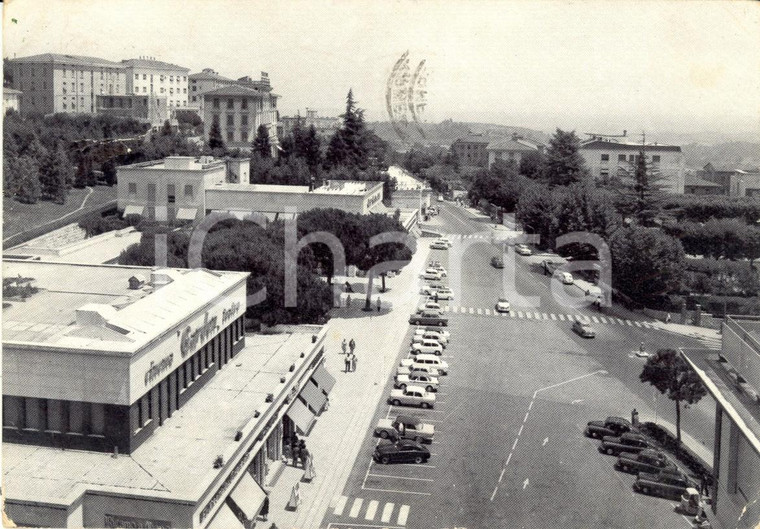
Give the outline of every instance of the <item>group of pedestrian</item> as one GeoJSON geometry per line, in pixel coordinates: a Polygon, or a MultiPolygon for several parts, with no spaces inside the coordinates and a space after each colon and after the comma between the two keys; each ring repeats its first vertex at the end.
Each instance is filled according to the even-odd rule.
{"type": "Polygon", "coordinates": [[[341,345],[342,351],[345,356],[344,362],[345,368],[344,372],[351,372],[356,370],[356,365],[357,361],[355,351],[356,344],[353,337],[348,343],[344,337],[341,345]]]}
{"type": "Polygon", "coordinates": [[[293,466],[298,467],[301,463],[305,469],[308,464],[308,460],[310,457],[310,453],[306,447],[306,442],[302,439],[298,439],[295,433],[291,437],[290,442],[291,454],[293,462],[293,466]]]}

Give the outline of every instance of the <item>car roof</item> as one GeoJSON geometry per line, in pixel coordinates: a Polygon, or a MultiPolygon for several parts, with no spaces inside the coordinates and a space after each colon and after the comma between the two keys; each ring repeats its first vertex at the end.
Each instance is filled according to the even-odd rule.
{"type": "Polygon", "coordinates": [[[630,425],[630,421],[624,418],[616,416],[610,416],[606,418],[605,422],[611,422],[622,423],[628,425],[630,425]]]}
{"type": "Polygon", "coordinates": [[[508,299],[504,297],[500,297],[499,300],[499,302],[507,302],[508,300],[508,299]]]}
{"type": "Polygon", "coordinates": [[[408,393],[408,391],[418,391],[424,393],[427,391],[422,387],[414,385],[408,385],[406,389],[408,393]]]}
{"type": "Polygon", "coordinates": [[[657,458],[666,457],[666,455],[662,452],[656,449],[645,449],[640,452],[640,454],[657,458]]]}
{"type": "Polygon", "coordinates": [[[641,440],[646,440],[646,437],[641,434],[632,432],[626,432],[621,435],[621,439],[623,438],[641,440]]]}

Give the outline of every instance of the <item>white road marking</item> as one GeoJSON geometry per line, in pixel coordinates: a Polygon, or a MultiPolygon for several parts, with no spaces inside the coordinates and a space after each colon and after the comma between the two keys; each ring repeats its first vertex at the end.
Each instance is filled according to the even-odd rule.
{"type": "Polygon", "coordinates": [[[433,494],[431,493],[412,491],[402,490],[390,489],[374,488],[366,487],[362,486],[362,490],[374,491],[383,492],[388,492],[402,494],[410,494],[417,495],[430,496],[433,494]]]}
{"type": "Polygon", "coordinates": [[[510,311],[509,314],[509,315],[511,318],[515,318],[516,316],[514,312],[510,311]]]}
{"type": "Polygon", "coordinates": [[[576,404],[584,401],[584,399],[576,399],[572,401],[571,404],[576,404]]]}
{"type": "Polygon", "coordinates": [[[381,517],[381,522],[385,523],[389,522],[394,508],[396,504],[390,502],[385,504],[381,517]]]}
{"type": "Polygon", "coordinates": [[[444,312],[449,312],[451,311],[451,307],[449,306],[445,306],[444,308],[444,312]]]}
{"type": "Polygon", "coordinates": [[[631,320],[626,320],[627,325],[629,326],[633,326],[633,322],[632,324],[631,320]]]}
{"type": "Polygon", "coordinates": [[[532,319],[533,317],[531,313],[530,312],[526,312],[525,314],[528,319],[532,319]]]}
{"type": "Polygon", "coordinates": [[[641,326],[640,322],[636,321],[634,323],[635,326],[640,327],[641,327],[641,326]]]}
{"type": "Polygon", "coordinates": [[[527,487],[529,483],[529,479],[527,477],[523,483],[523,489],[524,491],[527,487]]]}
{"type": "Polygon", "coordinates": [[[519,318],[523,318],[523,313],[521,311],[517,311],[517,314],[519,318]]]}
{"type": "Polygon", "coordinates": [[[397,523],[400,525],[405,525],[409,514],[410,507],[407,505],[403,505],[399,510],[398,518],[397,519],[397,523]]]}
{"type": "Polygon", "coordinates": [[[512,450],[513,452],[517,444],[519,439],[517,437],[514,442],[512,448],[512,450]]]}
{"type": "Polygon", "coordinates": [[[560,314],[558,315],[561,321],[565,321],[565,316],[564,314],[560,314]]]}
{"type": "Polygon", "coordinates": [[[521,425],[519,431],[517,435],[518,435],[518,437],[520,436],[523,430],[524,426],[524,425],[525,424],[521,425]]]}
{"type": "Polygon", "coordinates": [[[474,310],[471,306],[469,309],[469,314],[474,314],[474,310]]]}
{"type": "Polygon", "coordinates": [[[524,418],[524,423],[527,422],[529,416],[529,412],[527,412],[524,418]]]}
{"type": "Polygon", "coordinates": [[[591,320],[595,323],[600,323],[600,321],[596,318],[598,317],[591,316],[591,320]]]}
{"type": "Polygon", "coordinates": [[[498,482],[501,483],[506,469],[506,465],[502,470],[499,477],[498,482]]]}
{"type": "Polygon", "coordinates": [[[548,443],[549,439],[547,436],[543,441],[542,446],[544,446],[548,443]]]}
{"type": "Polygon", "coordinates": [[[604,317],[600,316],[599,317],[599,321],[600,319],[602,323],[607,324],[608,322],[604,317]]]}
{"type": "Polygon", "coordinates": [[[536,312],[534,313],[535,319],[541,319],[540,313],[536,312]]]}
{"type": "Polygon", "coordinates": [[[550,314],[552,320],[555,320],[556,322],[557,318],[556,315],[553,313],[550,314]]]}
{"type": "Polygon", "coordinates": [[[348,500],[347,496],[341,495],[339,498],[334,510],[334,515],[338,516],[342,515],[343,512],[347,501],[348,500]]]}
{"type": "Polygon", "coordinates": [[[549,319],[549,315],[545,313],[542,313],[542,317],[544,320],[549,319]]]}
{"type": "Polygon", "coordinates": [[[477,314],[480,315],[482,315],[483,311],[482,313],[482,309],[478,308],[477,310],[477,314]]]}
{"type": "Polygon", "coordinates": [[[512,452],[511,451],[505,463],[505,469],[508,466],[511,460],[512,454],[512,452]]]}
{"type": "MultiPolygon", "coordinates": [[[[380,474],[374,474],[368,474],[373,477],[379,477],[395,479],[399,479],[417,481],[429,482],[433,482],[436,480],[425,478],[419,478],[399,476],[380,474]]],[[[424,465],[413,465],[416,466],[426,466],[424,465]]]]}
{"type": "Polygon", "coordinates": [[[491,314],[491,310],[489,309],[485,309],[485,315],[490,316],[491,314]]]}
{"type": "Polygon", "coordinates": [[[498,490],[498,486],[496,486],[492,493],[491,498],[490,496],[490,500],[492,503],[498,490]]]}
{"type": "Polygon", "coordinates": [[[583,375],[555,384],[541,388],[540,388],[534,392],[534,398],[540,392],[569,383],[585,378],[599,374],[605,374],[609,373],[605,370],[597,370],[597,371],[583,375]]]}
{"type": "Polygon", "coordinates": [[[365,514],[365,520],[373,520],[376,514],[378,506],[379,506],[379,501],[377,500],[371,500],[365,514]]]}
{"type": "Polygon", "coordinates": [[[353,503],[350,511],[348,515],[348,516],[352,518],[357,518],[359,514],[361,507],[363,503],[363,499],[361,498],[356,498],[353,503]]]}

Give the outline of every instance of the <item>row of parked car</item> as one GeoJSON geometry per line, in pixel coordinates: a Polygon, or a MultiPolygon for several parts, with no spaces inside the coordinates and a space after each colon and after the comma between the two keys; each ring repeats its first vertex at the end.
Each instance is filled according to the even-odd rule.
{"type": "MultiPolygon", "coordinates": [[[[421,277],[425,282],[420,293],[428,298],[409,319],[410,324],[418,325],[410,341],[409,357],[400,361],[394,377],[394,386],[388,398],[388,403],[396,407],[409,406],[427,409],[434,408],[442,377],[448,374],[449,366],[442,356],[450,341],[450,332],[441,328],[448,324],[439,301],[453,299],[454,295],[450,288],[442,284],[441,280],[447,277],[447,272],[439,261],[431,261],[421,277]]],[[[383,440],[374,448],[373,459],[379,463],[425,463],[430,457],[430,452],[424,444],[432,443],[435,433],[435,427],[412,415],[399,415],[392,419],[380,419],[373,434],[383,440]]],[[[430,248],[446,250],[451,246],[451,242],[443,238],[432,243],[430,248]]]]}
{"type": "Polygon", "coordinates": [[[655,448],[649,439],[626,419],[612,416],[602,421],[590,421],[585,430],[585,435],[602,441],[598,448],[601,453],[619,457],[614,466],[616,470],[637,475],[633,485],[633,490],[640,493],[672,499],[682,499],[691,495],[695,486],[694,482],[663,452],[655,448]]]}

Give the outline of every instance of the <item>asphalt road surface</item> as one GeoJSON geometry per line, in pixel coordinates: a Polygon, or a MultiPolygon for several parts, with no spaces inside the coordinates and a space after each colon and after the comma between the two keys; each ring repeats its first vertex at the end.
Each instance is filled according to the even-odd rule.
{"type": "MultiPolygon", "coordinates": [[[[516,257],[514,278],[507,281],[506,295],[512,302],[512,315],[499,315],[492,309],[504,285],[503,272],[490,266],[490,257],[500,253],[482,224],[463,209],[447,205],[440,215],[447,233],[464,235],[470,243],[464,251],[431,251],[431,256],[448,268],[456,299],[447,302],[451,342],[442,356],[450,365],[449,375],[441,377],[441,387],[433,411],[377,404],[374,420],[399,414],[416,415],[437,428],[428,464],[380,465],[370,459],[377,440],[368,432],[343,494],[333,502],[321,527],[484,528],[688,528],[687,520],[675,512],[671,501],[632,493],[633,476],[614,471],[615,458],[598,453],[597,442],[583,436],[586,421],[613,415],[628,416],[633,405],[639,408],[642,420],[651,420],[646,407],[652,404],[652,389],[637,380],[644,360],[630,353],[644,340],[652,347],[700,346],[696,341],[640,326],[616,323],[594,324],[597,336],[594,340],[583,339],[570,331],[570,316],[598,314],[593,308],[570,308],[551,295],[549,280],[516,257]]],[[[684,413],[683,427],[711,443],[714,407],[708,399],[684,413]]],[[[673,421],[673,404],[660,396],[658,414],[673,421]]],[[[398,358],[406,357],[409,348],[405,345],[398,358]]],[[[572,296],[574,288],[557,286],[572,296]]],[[[385,395],[393,385],[389,379],[385,395]]]]}

